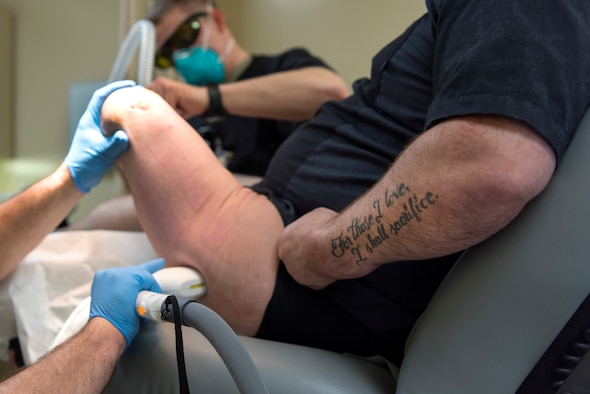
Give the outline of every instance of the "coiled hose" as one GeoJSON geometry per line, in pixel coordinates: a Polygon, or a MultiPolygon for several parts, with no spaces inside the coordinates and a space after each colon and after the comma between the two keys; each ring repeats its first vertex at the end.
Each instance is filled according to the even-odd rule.
{"type": "Polygon", "coordinates": [[[134,23],[127,34],[122,43],[110,73],[108,83],[119,80],[125,79],[129,66],[138,46],[139,46],[139,53],[137,67],[137,75],[136,82],[140,85],[146,86],[153,80],[153,73],[156,41],[155,32],[155,27],[151,21],[143,19],[134,23]]]}

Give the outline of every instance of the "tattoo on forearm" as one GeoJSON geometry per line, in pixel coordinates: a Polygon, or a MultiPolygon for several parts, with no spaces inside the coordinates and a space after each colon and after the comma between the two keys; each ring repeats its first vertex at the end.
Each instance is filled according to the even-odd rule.
{"type": "Polygon", "coordinates": [[[373,211],[364,217],[355,217],[348,228],[331,241],[332,256],[339,258],[351,253],[356,259],[357,265],[367,260],[367,256],[375,252],[389,237],[399,235],[402,230],[412,222],[420,222],[431,206],[435,205],[439,197],[434,193],[429,191],[420,196],[412,192],[408,186],[402,183],[392,190],[386,189],[383,197],[376,200],[372,203],[373,211]],[[398,209],[401,203],[401,212],[395,220],[385,218],[389,210],[398,209]]]}

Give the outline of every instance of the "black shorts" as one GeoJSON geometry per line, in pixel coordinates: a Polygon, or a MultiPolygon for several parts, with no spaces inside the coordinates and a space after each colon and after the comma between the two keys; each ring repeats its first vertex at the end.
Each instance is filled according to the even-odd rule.
{"type": "Polygon", "coordinates": [[[413,326],[432,296],[432,292],[425,292],[409,286],[408,276],[420,276],[425,288],[436,288],[435,284],[441,281],[458,256],[450,256],[446,261],[400,262],[383,266],[369,275],[360,279],[339,281],[322,290],[317,291],[298,284],[288,273],[282,262],[278,271],[274,293],[268,306],[260,328],[256,336],[260,338],[314,347],[344,353],[366,356],[381,355],[399,366],[401,361],[406,340],[413,326]]]}

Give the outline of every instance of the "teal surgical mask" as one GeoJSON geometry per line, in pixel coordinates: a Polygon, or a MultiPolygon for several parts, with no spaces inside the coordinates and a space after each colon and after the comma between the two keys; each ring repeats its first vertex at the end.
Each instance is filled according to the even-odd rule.
{"type": "MultiPolygon", "coordinates": [[[[218,84],[223,82],[225,75],[223,60],[231,51],[235,42],[233,38],[228,42],[222,55],[220,56],[209,47],[209,43],[211,32],[211,23],[207,23],[203,33],[203,45],[198,47],[190,47],[177,50],[172,53],[175,68],[185,80],[188,84],[202,86],[209,84],[218,84]]],[[[213,5],[209,2],[207,4],[207,14],[211,15],[213,11],[213,5]]]]}
{"type": "Polygon", "coordinates": [[[202,86],[208,84],[218,84],[223,82],[225,73],[222,59],[210,48],[202,47],[191,47],[176,51],[173,54],[174,65],[176,69],[188,84],[202,86]]]}

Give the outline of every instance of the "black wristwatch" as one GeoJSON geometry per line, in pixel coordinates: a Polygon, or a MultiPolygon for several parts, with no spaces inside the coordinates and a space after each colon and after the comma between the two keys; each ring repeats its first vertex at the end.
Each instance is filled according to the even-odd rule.
{"type": "Polygon", "coordinates": [[[224,118],[228,114],[223,105],[221,94],[218,84],[210,84],[206,86],[209,98],[209,106],[208,110],[204,114],[205,118],[210,119],[224,118]]]}

